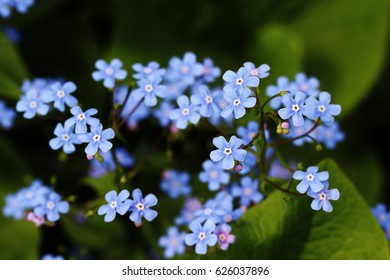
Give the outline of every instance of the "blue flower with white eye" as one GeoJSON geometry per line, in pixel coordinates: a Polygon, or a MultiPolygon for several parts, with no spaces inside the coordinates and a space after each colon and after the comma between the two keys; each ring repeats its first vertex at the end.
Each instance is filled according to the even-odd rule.
{"type": "Polygon", "coordinates": [[[51,139],[49,142],[50,147],[54,150],[58,150],[62,147],[64,153],[68,154],[72,153],[76,150],[75,145],[76,144],[81,144],[81,142],[78,138],[78,137],[73,131],[72,127],[65,129],[62,124],[58,123],[55,128],[54,133],[56,137],[51,139]]]}
{"type": "Polygon", "coordinates": [[[235,166],[235,161],[243,162],[245,158],[248,151],[240,148],[242,144],[242,140],[233,135],[227,143],[226,139],[222,136],[216,137],[213,139],[213,143],[218,149],[211,152],[210,157],[212,161],[217,162],[222,161],[222,168],[228,170],[235,166]]]}
{"type": "Polygon", "coordinates": [[[166,102],[161,102],[156,110],[153,111],[153,116],[158,120],[159,124],[163,127],[167,127],[171,122],[170,116],[170,112],[175,109],[173,105],[171,103],[164,101],[166,102]]]}
{"type": "MultiPolygon", "coordinates": [[[[281,92],[286,92],[290,91],[291,86],[289,81],[287,77],[283,76],[282,76],[277,79],[277,85],[268,85],[266,89],[266,94],[269,98],[280,93],[281,92]]],[[[277,96],[272,99],[269,104],[271,108],[275,109],[279,109],[282,105],[282,98],[281,96],[277,96]]]]}
{"type": "Polygon", "coordinates": [[[236,73],[230,70],[226,71],[223,75],[222,77],[225,82],[225,85],[223,89],[226,93],[226,91],[240,92],[249,87],[256,87],[258,86],[260,81],[258,77],[250,75],[249,70],[244,67],[240,67],[240,69],[236,73]]]}
{"type": "MultiPolygon", "coordinates": [[[[287,138],[295,138],[301,136],[305,134],[313,128],[314,124],[314,122],[308,119],[304,119],[304,121],[303,125],[299,126],[290,125],[288,134],[284,135],[283,136],[287,138]]],[[[293,145],[298,146],[302,146],[304,143],[309,142],[309,144],[312,140],[308,137],[301,137],[293,141],[293,145]]],[[[317,132],[313,131],[308,135],[316,139],[317,132]]]]}
{"type": "Polygon", "coordinates": [[[221,184],[225,185],[229,183],[230,178],[230,174],[226,172],[225,171],[222,167],[220,163],[214,163],[214,162],[210,160],[207,160],[202,163],[203,171],[199,173],[199,180],[204,183],[208,183],[208,187],[210,191],[215,191],[220,189],[221,185],[221,184]]]}
{"type": "Polygon", "coordinates": [[[183,85],[188,86],[193,85],[196,79],[202,75],[203,71],[203,66],[198,62],[195,54],[191,52],[186,52],[183,57],[183,59],[176,57],[172,57],[169,62],[169,66],[166,75],[166,79],[171,82],[176,81],[183,85]]]}
{"type": "Polygon", "coordinates": [[[90,116],[97,114],[95,113],[99,112],[94,108],[88,109],[84,113],[80,107],[76,106],[76,107],[71,108],[70,112],[72,113],[73,117],[70,118],[65,121],[64,126],[65,129],[68,129],[74,125],[75,125],[75,133],[78,134],[86,133],[88,129],[87,130],[87,125],[90,125],[92,127],[98,126],[100,122],[99,119],[90,116]]]}
{"type": "Polygon", "coordinates": [[[246,62],[242,65],[249,71],[249,75],[252,76],[259,77],[257,78],[262,79],[268,77],[269,75],[268,70],[269,72],[270,68],[269,65],[265,64],[263,64],[256,68],[256,66],[251,62],[246,62]]]}
{"type": "Polygon", "coordinates": [[[303,109],[307,108],[308,113],[305,115],[309,118],[313,120],[320,118],[324,125],[329,126],[334,123],[334,117],[340,114],[341,110],[341,106],[337,104],[330,104],[331,99],[331,95],[327,92],[319,92],[318,100],[313,97],[308,97],[305,102],[303,109]]]}
{"type": "Polygon", "coordinates": [[[334,149],[338,143],[344,140],[345,136],[344,132],[339,129],[339,125],[336,121],[330,126],[325,126],[321,125],[314,131],[316,136],[315,138],[319,143],[324,144],[324,146],[328,149],[334,149]]]}
{"type": "Polygon", "coordinates": [[[209,117],[213,115],[214,113],[218,113],[221,111],[217,103],[216,102],[217,99],[220,95],[220,91],[216,91],[212,92],[210,90],[207,86],[203,85],[200,85],[196,87],[195,92],[191,97],[191,102],[195,105],[200,106],[199,111],[200,115],[204,117],[209,117]]]}
{"type": "Polygon", "coordinates": [[[293,177],[296,180],[301,180],[301,181],[296,187],[299,193],[305,193],[309,188],[315,193],[316,193],[320,191],[324,188],[324,182],[328,180],[329,179],[329,175],[328,171],[326,171],[318,172],[319,168],[316,166],[311,166],[307,168],[307,171],[304,171],[298,170],[294,172],[293,177]]]}
{"type": "Polygon", "coordinates": [[[141,79],[137,81],[138,88],[132,91],[131,93],[136,100],[138,101],[143,99],[144,97],[144,104],[149,107],[154,107],[157,103],[157,96],[162,98],[166,98],[166,93],[165,86],[159,84],[162,82],[162,78],[159,76],[149,76],[151,77],[141,79]]]}
{"type": "Polygon", "coordinates": [[[221,72],[219,67],[214,66],[213,60],[212,60],[209,58],[205,58],[203,62],[203,72],[201,76],[201,81],[203,82],[210,83],[220,76],[221,72]]]}
{"type": "Polygon", "coordinates": [[[10,2],[12,3],[12,4],[19,13],[26,13],[30,7],[31,6],[34,4],[34,0],[14,0],[10,2]]]}
{"type": "Polygon", "coordinates": [[[18,192],[14,194],[10,194],[5,197],[5,204],[3,208],[3,215],[6,217],[11,217],[15,219],[15,220],[19,220],[23,218],[25,209],[24,204],[24,197],[23,197],[21,192],[18,192]]]}
{"type": "Polygon", "coordinates": [[[43,218],[46,214],[47,221],[54,222],[59,220],[60,218],[60,213],[62,214],[66,214],[69,210],[69,203],[65,201],[61,201],[61,196],[54,192],[50,192],[52,193],[49,193],[45,200],[39,205],[34,208],[34,213],[39,216],[43,218]]]}
{"type": "Polygon", "coordinates": [[[295,79],[291,84],[290,90],[293,95],[294,95],[298,92],[302,92],[306,94],[308,96],[317,97],[319,92],[319,86],[320,84],[317,78],[313,77],[308,78],[305,73],[300,73],[296,74],[295,79]]]}
{"type": "Polygon", "coordinates": [[[321,191],[315,192],[311,189],[308,190],[307,195],[313,198],[315,198],[314,199],[311,204],[311,208],[314,210],[318,211],[318,210],[322,209],[326,212],[332,212],[333,208],[329,200],[338,200],[340,196],[340,193],[338,189],[333,189],[329,190],[328,188],[329,184],[326,180],[325,182],[323,182],[324,187],[321,191]]]}
{"type": "Polygon", "coordinates": [[[165,236],[161,236],[158,241],[158,244],[165,249],[164,252],[164,256],[167,258],[173,258],[176,254],[178,255],[182,255],[185,251],[184,236],[185,238],[186,233],[184,232],[179,232],[178,228],[174,226],[168,228],[167,235],[165,236]]]}
{"type": "Polygon", "coordinates": [[[224,118],[227,118],[234,113],[234,119],[238,119],[244,116],[246,112],[246,108],[251,108],[255,106],[256,102],[256,98],[252,96],[252,93],[249,88],[244,88],[239,91],[235,91],[228,89],[224,89],[225,92],[224,97],[228,104],[222,111],[220,115],[224,118]]]}
{"type": "Polygon", "coordinates": [[[193,124],[197,124],[199,121],[201,117],[198,113],[199,107],[193,104],[190,104],[190,99],[186,96],[179,96],[177,99],[177,103],[179,107],[178,109],[175,109],[170,112],[170,119],[176,121],[175,124],[177,128],[181,129],[185,129],[187,126],[188,122],[192,123],[193,124]]]}
{"type": "Polygon", "coordinates": [[[96,61],[95,66],[98,70],[93,72],[92,76],[95,81],[99,81],[103,80],[103,84],[105,88],[111,89],[115,87],[115,84],[116,80],[121,80],[125,79],[127,75],[127,71],[123,70],[122,67],[123,65],[120,59],[115,58],[113,59],[112,59],[110,63],[108,63],[104,60],[100,59],[96,61]]]}
{"type": "Polygon", "coordinates": [[[194,221],[203,222],[207,220],[211,220],[214,224],[218,224],[222,222],[227,212],[228,207],[227,206],[228,201],[217,198],[215,199],[211,199],[207,200],[205,204],[203,205],[201,209],[196,210],[194,213],[194,221]]]}
{"type": "Polygon", "coordinates": [[[133,221],[139,227],[142,223],[142,216],[149,222],[156,218],[158,214],[155,210],[149,208],[156,206],[158,201],[157,197],[153,194],[149,194],[144,198],[141,190],[138,188],[133,190],[132,195],[133,198],[130,202],[130,206],[129,211],[132,212],[129,217],[131,221],[133,221]]]}
{"type": "Polygon", "coordinates": [[[178,217],[175,220],[175,224],[180,225],[188,225],[194,218],[194,212],[197,210],[202,208],[202,205],[198,198],[194,197],[192,197],[186,199],[178,217]]]}
{"type": "Polygon", "coordinates": [[[190,176],[189,173],[185,172],[179,172],[175,170],[166,170],[163,174],[163,179],[160,184],[161,189],[168,194],[170,198],[175,199],[182,195],[187,196],[191,193],[191,188],[189,185],[190,176]]]}
{"type": "Polygon", "coordinates": [[[258,132],[260,131],[258,122],[253,121],[249,121],[247,125],[247,127],[241,126],[240,125],[237,129],[237,133],[241,138],[243,142],[244,145],[246,145],[250,143],[258,132]]]}
{"type": "Polygon", "coordinates": [[[246,176],[241,178],[240,182],[240,186],[236,185],[232,188],[231,192],[234,197],[239,197],[240,199],[240,206],[244,206],[248,207],[252,202],[256,204],[260,202],[264,197],[264,195],[259,192],[258,189],[258,180],[256,179],[252,180],[250,177],[246,176]]]}
{"type": "Polygon", "coordinates": [[[78,134],[78,138],[81,142],[88,143],[87,147],[85,149],[85,153],[90,156],[95,155],[98,151],[99,150],[103,152],[107,152],[108,151],[112,148],[113,144],[107,140],[109,140],[115,138],[115,134],[113,130],[114,129],[108,128],[104,130],[103,129],[102,123],[97,126],[91,127],[91,132],[89,133],[82,134],[78,134]]]}
{"type": "Polygon", "coordinates": [[[42,99],[40,92],[34,89],[31,89],[26,92],[20,99],[17,103],[16,106],[16,111],[20,112],[24,112],[23,116],[25,117],[23,118],[29,119],[33,118],[36,114],[42,115],[46,115],[49,111],[49,107],[42,99]]]}
{"type": "Polygon", "coordinates": [[[195,252],[198,254],[206,254],[208,246],[214,246],[217,242],[217,236],[213,233],[216,226],[211,220],[207,220],[203,225],[199,222],[195,221],[191,222],[189,226],[192,232],[193,233],[186,234],[185,241],[186,245],[190,246],[195,245],[195,252]]]}
{"type": "Polygon", "coordinates": [[[59,110],[59,111],[64,112],[65,110],[65,104],[69,106],[69,107],[73,107],[77,105],[78,101],[75,97],[71,95],[77,88],[75,84],[72,82],[67,82],[63,84],[59,83],[60,82],[56,82],[50,86],[47,90],[43,91],[42,95],[42,99],[46,102],[54,102],[53,106],[59,110]]]}
{"type": "MultiPolygon", "coordinates": [[[[292,122],[294,126],[300,126],[304,124],[303,111],[303,107],[306,99],[306,95],[305,94],[301,92],[297,92],[294,98],[291,93],[287,93],[282,96],[282,100],[283,104],[285,107],[278,110],[278,113],[280,117],[284,120],[288,120],[288,119],[292,118],[292,122]]],[[[308,110],[307,106],[304,110],[308,110]]]]}
{"type": "Polygon", "coordinates": [[[106,222],[110,222],[114,220],[115,218],[117,213],[121,215],[124,215],[129,209],[130,205],[130,201],[128,198],[130,195],[129,191],[126,190],[122,190],[117,196],[117,192],[113,190],[114,191],[110,191],[105,195],[105,199],[107,202],[107,204],[100,206],[98,210],[98,214],[101,215],[105,215],[104,217],[104,221],[106,222]]]}
{"type": "Polygon", "coordinates": [[[165,69],[160,68],[160,64],[154,61],[151,61],[145,66],[139,63],[136,63],[132,65],[132,69],[138,72],[132,75],[135,79],[140,80],[146,78],[147,78],[152,75],[157,77],[162,77],[165,75],[166,71],[165,69]]]}

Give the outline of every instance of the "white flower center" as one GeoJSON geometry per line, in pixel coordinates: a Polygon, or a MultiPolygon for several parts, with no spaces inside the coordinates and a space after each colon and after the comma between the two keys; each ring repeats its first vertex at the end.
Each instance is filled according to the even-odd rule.
{"type": "Polygon", "coordinates": [[[68,141],[70,137],[69,136],[68,134],[63,134],[62,137],[63,141],[68,141]]]}
{"type": "Polygon", "coordinates": [[[190,111],[189,108],[184,108],[182,111],[182,115],[186,116],[189,115],[190,111]]]}
{"type": "Polygon", "coordinates": [[[244,189],[244,193],[246,196],[250,196],[254,193],[253,192],[252,188],[248,187],[244,189]]]}
{"type": "Polygon", "coordinates": [[[79,115],[78,113],[77,119],[80,121],[85,119],[86,117],[84,113],[80,113],[79,115]]]}
{"type": "Polygon", "coordinates": [[[221,242],[224,242],[226,239],[226,235],[222,233],[221,234],[220,233],[218,237],[221,242]]]}
{"type": "Polygon", "coordinates": [[[209,104],[213,102],[213,100],[212,96],[207,95],[205,98],[206,103],[209,104]]]}
{"type": "Polygon", "coordinates": [[[144,204],[139,202],[139,203],[136,204],[136,207],[138,211],[141,211],[145,209],[144,204]]]}
{"type": "Polygon", "coordinates": [[[97,134],[96,134],[93,136],[93,140],[96,142],[98,142],[101,138],[101,136],[97,134]]]}
{"type": "Polygon", "coordinates": [[[34,192],[32,191],[28,191],[28,193],[27,191],[25,195],[27,199],[32,199],[34,196],[34,192]]]}
{"type": "Polygon", "coordinates": [[[234,106],[238,106],[241,102],[240,99],[235,99],[233,102],[234,106]]]}
{"type": "Polygon", "coordinates": [[[309,87],[306,83],[302,84],[300,87],[301,91],[305,92],[306,93],[308,91],[309,87]]]}
{"type": "Polygon", "coordinates": [[[61,98],[65,97],[65,92],[63,90],[59,90],[59,92],[58,90],[56,94],[57,96],[57,97],[61,98]]]}
{"type": "Polygon", "coordinates": [[[54,209],[56,205],[55,204],[53,201],[49,201],[48,203],[47,201],[46,207],[51,210],[52,209],[54,209]]]}
{"type": "Polygon", "coordinates": [[[297,104],[293,104],[295,105],[292,105],[292,109],[294,112],[298,112],[300,109],[300,108],[297,104]]]}
{"type": "Polygon", "coordinates": [[[322,113],[326,111],[326,107],[323,105],[322,105],[318,106],[319,113],[320,112],[322,113]]]}
{"type": "Polygon", "coordinates": [[[218,171],[214,170],[210,172],[210,177],[213,179],[217,179],[219,174],[218,171]]]}
{"type": "Polygon", "coordinates": [[[308,182],[309,180],[311,183],[314,179],[315,178],[313,174],[308,174],[306,178],[308,182]]]}
{"type": "Polygon", "coordinates": [[[152,90],[153,92],[153,86],[150,84],[149,84],[145,86],[145,89],[149,94],[152,90]]]}
{"type": "Polygon", "coordinates": [[[29,104],[29,106],[31,109],[35,109],[37,106],[37,102],[35,101],[31,101],[29,104]]]}
{"type": "Polygon", "coordinates": [[[254,69],[250,71],[250,75],[255,76],[259,75],[258,74],[258,73],[257,69],[254,69]]]}
{"type": "Polygon", "coordinates": [[[210,208],[206,208],[204,211],[205,215],[210,216],[208,215],[212,215],[210,214],[214,211],[210,208]]]}
{"type": "Polygon", "coordinates": [[[113,74],[114,73],[114,69],[111,67],[109,67],[105,69],[105,74],[109,76],[113,74]]]}
{"type": "Polygon", "coordinates": [[[117,206],[117,202],[115,201],[113,201],[110,203],[110,207],[113,209],[115,209],[117,206]]]}
{"type": "Polygon", "coordinates": [[[152,68],[148,67],[145,67],[144,70],[145,75],[146,74],[150,74],[152,72],[152,68]]]}
{"type": "Polygon", "coordinates": [[[244,82],[244,80],[240,77],[241,78],[237,78],[236,81],[236,85],[237,85],[241,86],[244,82]]]}
{"type": "Polygon", "coordinates": [[[189,73],[190,69],[187,65],[183,65],[181,68],[181,72],[184,74],[185,74],[189,73]]]}
{"type": "Polygon", "coordinates": [[[171,237],[169,241],[170,247],[172,248],[173,246],[173,248],[178,246],[179,242],[178,238],[176,237],[171,237]]]}
{"type": "Polygon", "coordinates": [[[224,152],[226,156],[227,155],[230,155],[232,152],[231,148],[225,148],[224,152]]]}
{"type": "Polygon", "coordinates": [[[326,200],[327,196],[324,192],[321,192],[319,195],[319,199],[323,201],[326,200]]]}
{"type": "Polygon", "coordinates": [[[207,237],[206,236],[205,232],[201,232],[198,234],[198,238],[201,240],[203,240],[207,237]]]}

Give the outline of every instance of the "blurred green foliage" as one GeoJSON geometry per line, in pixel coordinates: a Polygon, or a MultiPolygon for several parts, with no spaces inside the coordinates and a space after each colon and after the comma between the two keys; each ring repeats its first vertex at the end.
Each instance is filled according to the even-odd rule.
{"type": "MultiPolygon", "coordinates": [[[[282,209],[280,225],[270,225],[267,216],[255,228],[265,226],[270,231],[253,236],[244,243],[245,250],[253,250],[249,241],[264,238],[265,244],[256,244],[260,248],[267,247],[264,252],[248,252],[249,256],[234,255],[234,246],[230,254],[217,256],[223,258],[355,258],[388,258],[388,254],[379,248],[385,242],[369,213],[369,207],[380,201],[390,202],[387,170],[389,166],[385,156],[387,145],[380,137],[387,124],[386,104],[390,101],[388,92],[389,50],[389,0],[325,1],[269,1],[233,0],[195,1],[57,0],[48,1],[38,0],[26,15],[15,14],[9,19],[0,22],[18,28],[22,36],[21,43],[13,44],[0,33],[0,97],[11,106],[15,106],[23,80],[38,77],[62,77],[77,83],[76,97],[86,106],[99,108],[99,117],[104,118],[108,113],[107,95],[101,86],[90,78],[97,58],[120,58],[128,71],[135,62],[145,63],[156,60],[164,67],[172,56],[180,56],[187,51],[194,51],[200,60],[209,56],[223,71],[236,70],[247,60],[259,65],[265,62],[271,66],[270,76],[262,81],[262,90],[282,75],[292,79],[297,72],[302,71],[321,80],[321,89],[332,93],[332,102],[341,104],[343,109],[340,119],[341,128],[346,131],[346,140],[333,151],[314,152],[313,147],[298,149],[296,153],[301,161],[313,163],[328,155],[333,157],[345,174],[335,176],[334,180],[342,180],[347,195],[343,195],[331,215],[313,213],[305,201],[285,205],[281,194],[276,193],[246,215],[243,224],[257,218],[260,210],[275,215],[280,203],[282,209]],[[268,254],[271,249],[287,242],[284,237],[298,238],[303,234],[307,237],[289,252],[279,249],[279,255],[268,254]],[[333,235],[326,239],[327,230],[339,229],[337,223],[343,223],[341,235],[353,236],[339,247],[333,235]],[[337,253],[321,252],[316,255],[316,244],[321,235],[334,247],[337,253]],[[305,220],[305,227],[295,235],[284,231],[293,229],[293,220],[305,220]],[[352,220],[363,219],[361,227],[349,231],[347,217],[352,220]],[[350,251],[357,241],[366,243],[367,251],[350,251]],[[309,237],[310,222],[318,225],[309,237]],[[343,214],[338,217],[338,208],[343,214]],[[354,189],[355,185],[360,195],[354,189]]],[[[119,219],[116,224],[104,224],[95,214],[83,228],[76,223],[77,210],[84,205],[84,197],[97,197],[96,187],[99,183],[84,180],[87,166],[82,150],[68,158],[66,162],[58,161],[57,152],[50,150],[48,145],[56,120],[40,118],[29,121],[19,116],[12,130],[0,132],[0,207],[5,195],[27,185],[32,178],[40,178],[65,196],[77,194],[78,199],[71,213],[59,223],[58,229],[36,229],[25,221],[16,222],[0,217],[0,236],[8,236],[0,239],[0,259],[23,259],[38,258],[42,253],[52,250],[70,255],[75,250],[83,251],[81,258],[93,253],[93,258],[152,258],[162,251],[155,244],[157,237],[164,233],[181,202],[162,199],[157,209],[160,213],[158,222],[136,230],[127,219],[119,219]],[[113,239],[117,241],[116,245],[110,245],[113,239]]],[[[135,188],[141,182],[150,193],[158,191],[159,170],[171,166],[198,173],[202,161],[208,156],[212,134],[204,131],[201,137],[193,128],[173,145],[167,141],[159,144],[161,151],[150,158],[134,181],[135,188]]],[[[162,132],[147,121],[146,127],[127,135],[141,146],[130,147],[136,156],[141,156],[162,132]]],[[[199,195],[206,188],[193,180],[199,195]]],[[[328,167],[342,171],[332,162],[324,162],[328,167]]],[[[244,234],[249,229],[242,226],[237,233],[244,234]]]]}

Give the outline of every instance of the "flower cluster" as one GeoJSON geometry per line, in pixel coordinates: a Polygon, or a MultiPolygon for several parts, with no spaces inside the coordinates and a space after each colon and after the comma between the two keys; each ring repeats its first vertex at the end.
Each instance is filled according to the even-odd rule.
{"type": "Polygon", "coordinates": [[[388,240],[390,241],[390,211],[388,211],[386,205],[383,203],[377,203],[376,205],[371,208],[371,210],[374,216],[383,230],[388,240]]]}
{"type": "Polygon", "coordinates": [[[158,216],[157,211],[149,208],[156,205],[158,201],[155,195],[149,194],[145,197],[143,197],[142,191],[138,188],[134,189],[132,193],[133,199],[127,199],[130,195],[129,191],[123,190],[118,194],[114,190],[107,193],[105,197],[107,204],[100,206],[98,210],[98,215],[104,215],[104,222],[110,222],[114,220],[117,213],[123,215],[127,212],[131,212],[130,217],[129,215],[130,220],[134,222],[137,227],[141,226],[143,216],[147,221],[151,221],[158,216]]]}
{"type": "Polygon", "coordinates": [[[52,187],[44,185],[40,180],[34,180],[30,185],[13,194],[8,195],[5,200],[5,205],[3,209],[3,214],[7,217],[13,217],[16,221],[24,218],[35,223],[38,227],[48,222],[57,222],[60,218],[60,214],[66,214],[69,210],[69,202],[61,200],[61,196],[52,189],[52,187]]]}
{"type": "Polygon", "coordinates": [[[15,9],[17,12],[22,13],[26,13],[30,7],[34,4],[34,0],[0,0],[0,18],[7,18],[11,15],[12,9],[15,9]]]}

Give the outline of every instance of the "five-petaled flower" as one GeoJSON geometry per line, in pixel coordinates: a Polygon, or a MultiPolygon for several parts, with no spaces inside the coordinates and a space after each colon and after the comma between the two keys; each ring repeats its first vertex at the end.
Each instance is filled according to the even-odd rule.
{"type": "Polygon", "coordinates": [[[138,188],[133,190],[132,195],[133,199],[130,202],[130,206],[129,211],[132,212],[129,217],[131,221],[133,221],[139,227],[142,223],[142,216],[149,222],[153,220],[158,215],[157,211],[149,208],[156,205],[158,201],[157,197],[153,194],[149,194],[144,198],[141,190],[138,188]]]}
{"type": "Polygon", "coordinates": [[[98,70],[93,72],[92,76],[95,81],[99,81],[103,80],[103,83],[104,87],[111,89],[115,87],[115,80],[121,80],[125,79],[127,75],[127,71],[122,69],[123,64],[122,63],[119,59],[115,58],[113,59],[112,59],[110,63],[108,63],[104,60],[100,59],[96,61],[95,65],[98,70]]]}
{"type": "Polygon", "coordinates": [[[329,175],[328,171],[326,171],[318,172],[319,168],[316,166],[309,166],[306,172],[304,171],[298,170],[294,172],[293,177],[296,180],[301,180],[301,182],[297,185],[297,189],[300,193],[304,193],[310,188],[313,192],[317,192],[321,191],[324,187],[324,182],[328,180],[329,179],[329,175]]]}
{"type": "Polygon", "coordinates": [[[333,208],[329,200],[338,200],[340,196],[340,193],[338,189],[332,189],[330,190],[328,189],[329,185],[328,181],[324,181],[326,182],[323,182],[324,188],[321,190],[317,192],[312,191],[312,189],[308,189],[307,195],[313,198],[315,198],[314,199],[311,204],[311,208],[316,211],[321,209],[321,208],[326,212],[332,212],[333,208]]]}
{"type": "Polygon", "coordinates": [[[107,204],[100,206],[98,210],[98,214],[101,215],[105,215],[104,220],[106,222],[110,222],[114,220],[115,218],[117,213],[121,215],[124,215],[129,209],[130,205],[130,201],[128,198],[130,195],[129,191],[125,190],[123,190],[117,195],[116,191],[112,190],[107,193],[106,192],[105,199],[107,202],[107,204]]]}
{"type": "Polygon", "coordinates": [[[246,150],[240,148],[241,144],[242,144],[242,140],[233,135],[227,143],[226,139],[222,136],[216,137],[213,139],[213,143],[218,149],[211,152],[210,157],[212,161],[217,162],[222,161],[222,168],[228,170],[235,166],[235,160],[241,162],[245,159],[247,152],[246,150]]]}
{"type": "Polygon", "coordinates": [[[196,221],[191,222],[189,226],[193,233],[186,234],[185,239],[185,243],[189,246],[195,245],[195,252],[198,254],[206,254],[207,250],[207,246],[214,246],[217,242],[217,237],[214,231],[216,226],[211,220],[207,220],[203,226],[200,222],[196,221]]]}
{"type": "Polygon", "coordinates": [[[97,125],[99,126],[95,126],[91,127],[91,132],[89,133],[80,134],[79,133],[78,138],[81,142],[88,143],[87,147],[85,149],[85,153],[90,156],[95,155],[98,151],[99,150],[103,152],[105,152],[109,151],[112,147],[112,143],[107,140],[112,139],[113,139],[115,135],[114,130],[110,128],[103,130],[103,128],[102,124],[97,125]]]}

